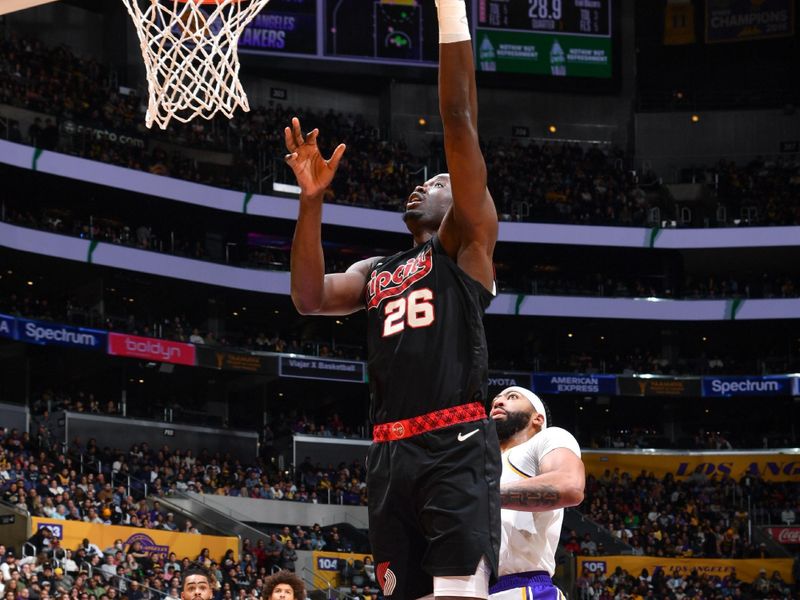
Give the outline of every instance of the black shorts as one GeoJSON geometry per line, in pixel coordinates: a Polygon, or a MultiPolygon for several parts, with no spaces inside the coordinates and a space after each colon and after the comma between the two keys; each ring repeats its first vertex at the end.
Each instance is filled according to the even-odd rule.
{"type": "Polygon", "coordinates": [[[433,593],[433,576],[466,576],[474,574],[481,558],[485,556],[493,576],[497,574],[501,530],[499,487],[501,471],[501,455],[494,422],[488,418],[454,425],[395,441],[374,443],[368,451],[367,480],[369,496],[369,535],[378,578],[386,596],[398,600],[411,600],[433,593]]]}

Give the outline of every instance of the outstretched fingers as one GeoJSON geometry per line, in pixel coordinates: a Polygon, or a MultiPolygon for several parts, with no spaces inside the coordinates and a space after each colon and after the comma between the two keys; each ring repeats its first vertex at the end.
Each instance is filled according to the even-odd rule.
{"type": "Polygon", "coordinates": [[[311,145],[317,145],[317,140],[319,133],[319,129],[315,127],[315,129],[308,133],[305,137],[305,143],[311,145]]]}
{"type": "Polygon", "coordinates": [[[346,144],[339,144],[336,148],[331,156],[331,158],[326,161],[328,167],[334,171],[338,168],[341,159],[345,152],[346,148],[346,144]]]}
{"type": "Polygon", "coordinates": [[[303,144],[304,140],[299,119],[296,117],[292,117],[292,131],[294,142],[296,147],[299,147],[303,144]]]}
{"type": "Polygon", "coordinates": [[[286,148],[291,152],[297,151],[303,144],[316,145],[320,129],[316,128],[304,136],[301,127],[298,117],[292,117],[291,127],[285,127],[284,132],[286,148]]]}
{"type": "Polygon", "coordinates": [[[293,134],[291,129],[287,126],[284,130],[286,148],[291,152],[293,152],[297,149],[297,145],[295,143],[293,134]]]}

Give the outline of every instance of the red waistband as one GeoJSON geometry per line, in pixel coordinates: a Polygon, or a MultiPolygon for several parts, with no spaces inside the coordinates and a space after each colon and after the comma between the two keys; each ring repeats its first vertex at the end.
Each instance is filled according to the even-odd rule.
{"type": "Polygon", "coordinates": [[[373,427],[373,442],[382,442],[398,440],[414,436],[422,433],[439,429],[460,423],[486,419],[485,407],[479,402],[475,402],[443,409],[418,416],[394,422],[380,424],[373,427]]]}

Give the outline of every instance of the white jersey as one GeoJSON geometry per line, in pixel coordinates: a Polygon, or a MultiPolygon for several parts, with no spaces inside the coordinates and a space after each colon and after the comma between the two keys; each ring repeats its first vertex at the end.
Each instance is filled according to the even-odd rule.
{"type": "MultiPolygon", "coordinates": [[[[546,571],[552,576],[555,570],[555,554],[559,541],[563,518],[563,509],[538,512],[527,512],[505,509],[501,511],[502,526],[499,576],[530,571],[546,571]]],[[[502,456],[503,464],[501,484],[523,480],[539,474],[540,462],[545,455],[558,448],[568,448],[580,458],[581,454],[579,446],[573,435],[561,428],[550,426],[529,440],[504,452],[502,456]]]]}

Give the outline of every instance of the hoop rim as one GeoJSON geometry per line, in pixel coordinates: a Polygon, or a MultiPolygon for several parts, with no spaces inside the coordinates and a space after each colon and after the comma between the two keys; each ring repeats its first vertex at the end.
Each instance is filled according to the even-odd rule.
{"type": "MultiPolygon", "coordinates": [[[[174,0],[180,3],[207,4],[220,4],[225,0],[174,0]]],[[[241,2],[245,0],[231,0],[231,3],[234,4],[241,2]]]]}

